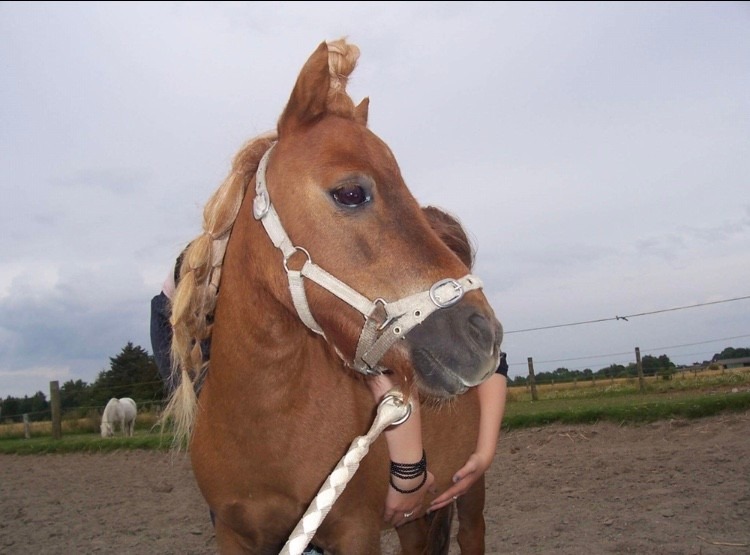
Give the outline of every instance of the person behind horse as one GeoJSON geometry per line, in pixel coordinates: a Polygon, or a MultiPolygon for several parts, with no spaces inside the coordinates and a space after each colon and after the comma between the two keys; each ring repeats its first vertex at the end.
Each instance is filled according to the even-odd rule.
{"type": "MultiPolygon", "coordinates": [[[[476,387],[480,402],[480,421],[476,449],[464,465],[453,476],[454,485],[438,495],[424,511],[424,499],[427,492],[435,493],[432,489],[434,478],[427,468],[427,462],[422,446],[419,404],[415,404],[411,415],[407,421],[384,432],[391,460],[391,484],[386,500],[384,520],[397,526],[424,513],[437,510],[449,504],[465,493],[491,465],[495,454],[506,401],[508,368],[505,353],[501,353],[499,366],[492,376],[476,387]]],[[[455,217],[440,209],[429,206],[422,209],[433,228],[468,268],[472,268],[474,260],[474,250],[463,227],[455,217]]],[[[367,381],[377,402],[395,385],[386,373],[367,381]]]]}
{"type": "MultiPolygon", "coordinates": [[[[408,420],[401,425],[388,429],[384,433],[391,461],[392,473],[383,516],[385,521],[396,527],[427,512],[435,511],[449,504],[465,493],[490,466],[494,458],[505,406],[508,367],[505,353],[501,353],[500,364],[493,375],[477,387],[480,403],[480,423],[475,451],[453,477],[454,485],[434,498],[429,507],[423,508],[426,492],[436,493],[433,488],[434,476],[429,472],[422,445],[420,412],[418,402],[408,420]]],[[[172,381],[170,350],[172,331],[170,322],[171,312],[171,300],[179,274],[182,252],[163,284],[162,291],[151,300],[151,340],[156,362],[167,392],[171,392],[177,384],[172,381]]],[[[455,217],[436,207],[429,206],[422,209],[433,228],[469,269],[474,265],[474,250],[463,227],[455,217]]],[[[370,389],[377,402],[395,385],[386,373],[367,380],[370,389]]],[[[323,553],[312,544],[304,553],[308,554],[323,553]]],[[[204,359],[208,358],[209,343],[203,346],[204,359]]]]}

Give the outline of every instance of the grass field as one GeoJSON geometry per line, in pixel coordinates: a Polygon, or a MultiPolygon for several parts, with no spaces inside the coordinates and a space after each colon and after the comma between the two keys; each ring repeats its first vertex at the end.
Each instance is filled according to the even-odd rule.
{"type": "MultiPolygon", "coordinates": [[[[730,411],[741,412],[750,410],[750,367],[733,370],[705,370],[701,372],[678,374],[669,380],[650,377],[645,380],[644,392],[639,390],[639,382],[636,378],[537,385],[537,400],[532,400],[530,387],[522,386],[509,388],[503,428],[508,429],[549,424],[553,422],[578,423],[590,423],[605,420],[628,424],[674,418],[698,418],[730,411]]],[[[19,423],[0,424],[0,453],[31,454],[72,452],[76,451],[103,452],[125,449],[170,449],[172,439],[170,435],[161,433],[156,412],[139,413],[134,438],[117,437],[106,439],[99,437],[99,421],[94,417],[63,420],[62,425],[63,438],[58,440],[53,440],[51,422],[33,422],[29,424],[30,438],[26,439],[24,425],[19,423]]]]}

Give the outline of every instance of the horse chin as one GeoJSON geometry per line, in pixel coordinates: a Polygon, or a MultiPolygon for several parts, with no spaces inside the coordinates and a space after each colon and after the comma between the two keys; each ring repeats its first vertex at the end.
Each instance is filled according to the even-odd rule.
{"type": "Polygon", "coordinates": [[[437,357],[427,349],[416,348],[412,350],[412,359],[420,390],[427,395],[443,399],[448,399],[464,393],[471,387],[479,384],[491,375],[491,371],[480,374],[478,379],[469,381],[446,365],[437,357]]]}

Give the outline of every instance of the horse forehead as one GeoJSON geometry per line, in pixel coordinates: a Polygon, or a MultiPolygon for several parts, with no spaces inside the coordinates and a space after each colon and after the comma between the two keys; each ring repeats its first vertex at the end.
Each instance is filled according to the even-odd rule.
{"type": "Polygon", "coordinates": [[[350,120],[338,117],[328,117],[316,125],[298,134],[286,141],[281,140],[280,145],[291,163],[288,167],[326,172],[349,171],[356,170],[370,173],[391,175],[398,174],[398,165],[391,151],[384,141],[365,127],[350,120]]]}

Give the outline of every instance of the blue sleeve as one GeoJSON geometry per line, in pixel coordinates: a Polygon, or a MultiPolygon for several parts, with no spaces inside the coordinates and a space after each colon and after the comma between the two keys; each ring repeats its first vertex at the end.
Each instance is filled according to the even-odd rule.
{"type": "Polygon", "coordinates": [[[508,365],[506,359],[506,353],[502,352],[500,354],[500,361],[496,373],[508,377],[508,365]]]}

